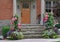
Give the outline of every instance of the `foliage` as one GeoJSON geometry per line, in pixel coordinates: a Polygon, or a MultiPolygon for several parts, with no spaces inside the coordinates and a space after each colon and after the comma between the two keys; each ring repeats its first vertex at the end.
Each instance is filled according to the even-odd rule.
{"type": "Polygon", "coordinates": [[[18,28],[17,24],[18,26],[18,16],[17,15],[13,16],[17,18],[14,22],[14,28],[17,29],[18,28]]]}
{"type": "Polygon", "coordinates": [[[3,36],[7,34],[6,33],[10,30],[10,27],[8,26],[3,26],[2,29],[2,34],[3,36]]]}
{"type": "Polygon", "coordinates": [[[16,14],[14,17],[13,15],[12,22],[13,27],[14,25],[15,30],[18,29],[18,16],[16,14]]]}
{"type": "Polygon", "coordinates": [[[24,37],[24,36],[22,32],[14,31],[13,33],[12,31],[11,37],[10,35],[11,40],[16,40],[25,38],[24,37]]]}
{"type": "Polygon", "coordinates": [[[49,12],[47,16],[46,14],[45,23],[46,28],[44,32],[43,30],[43,36],[42,34],[43,38],[57,38],[59,36],[54,32],[53,28],[54,22],[54,18],[52,14],[50,13],[49,12]]]}
{"type": "Polygon", "coordinates": [[[55,27],[59,29],[60,29],[60,24],[56,24],[55,27]]]}
{"type": "Polygon", "coordinates": [[[45,24],[46,27],[49,28],[53,27],[54,23],[54,18],[52,14],[50,13],[48,13],[49,16],[47,22],[45,24]]]}
{"type": "Polygon", "coordinates": [[[51,29],[47,30],[44,31],[42,36],[44,37],[42,38],[57,38],[59,36],[51,29]]]}
{"type": "Polygon", "coordinates": [[[14,16],[13,17],[11,21],[11,23],[14,27],[12,28],[15,28],[15,31],[10,34],[12,35],[9,36],[11,40],[13,40],[22,39],[23,37],[23,36],[22,32],[18,32],[17,30],[21,31],[21,27],[20,29],[21,25],[22,24],[18,23],[18,16],[16,15],[14,16]]]}

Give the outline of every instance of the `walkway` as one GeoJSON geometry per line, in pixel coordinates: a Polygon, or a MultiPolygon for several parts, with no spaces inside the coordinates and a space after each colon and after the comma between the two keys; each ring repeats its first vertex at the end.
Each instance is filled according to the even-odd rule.
{"type": "Polygon", "coordinates": [[[60,39],[24,39],[20,40],[0,40],[0,42],[50,42],[59,41],[60,39]]]}

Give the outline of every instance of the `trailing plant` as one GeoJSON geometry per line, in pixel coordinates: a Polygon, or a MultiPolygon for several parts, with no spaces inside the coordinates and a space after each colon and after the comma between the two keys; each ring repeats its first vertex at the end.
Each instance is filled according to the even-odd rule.
{"type": "Polygon", "coordinates": [[[47,30],[46,29],[43,33],[42,37],[45,38],[58,38],[58,35],[51,29],[47,30]]]}
{"type": "Polygon", "coordinates": [[[13,40],[23,39],[24,37],[23,33],[21,32],[16,31],[12,32],[12,34],[10,35],[10,39],[13,40]]]}

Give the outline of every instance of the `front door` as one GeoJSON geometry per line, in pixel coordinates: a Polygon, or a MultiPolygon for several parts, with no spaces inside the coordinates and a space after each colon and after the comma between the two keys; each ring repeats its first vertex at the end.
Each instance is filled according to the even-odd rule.
{"type": "Polygon", "coordinates": [[[30,10],[29,3],[25,2],[23,3],[22,4],[21,15],[21,23],[24,24],[30,24],[30,10]]]}

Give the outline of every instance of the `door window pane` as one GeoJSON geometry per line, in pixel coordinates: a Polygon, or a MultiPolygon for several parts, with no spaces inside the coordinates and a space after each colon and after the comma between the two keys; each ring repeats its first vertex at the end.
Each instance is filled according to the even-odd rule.
{"type": "Polygon", "coordinates": [[[25,2],[24,2],[22,7],[25,8],[29,8],[29,4],[25,2]]]}

